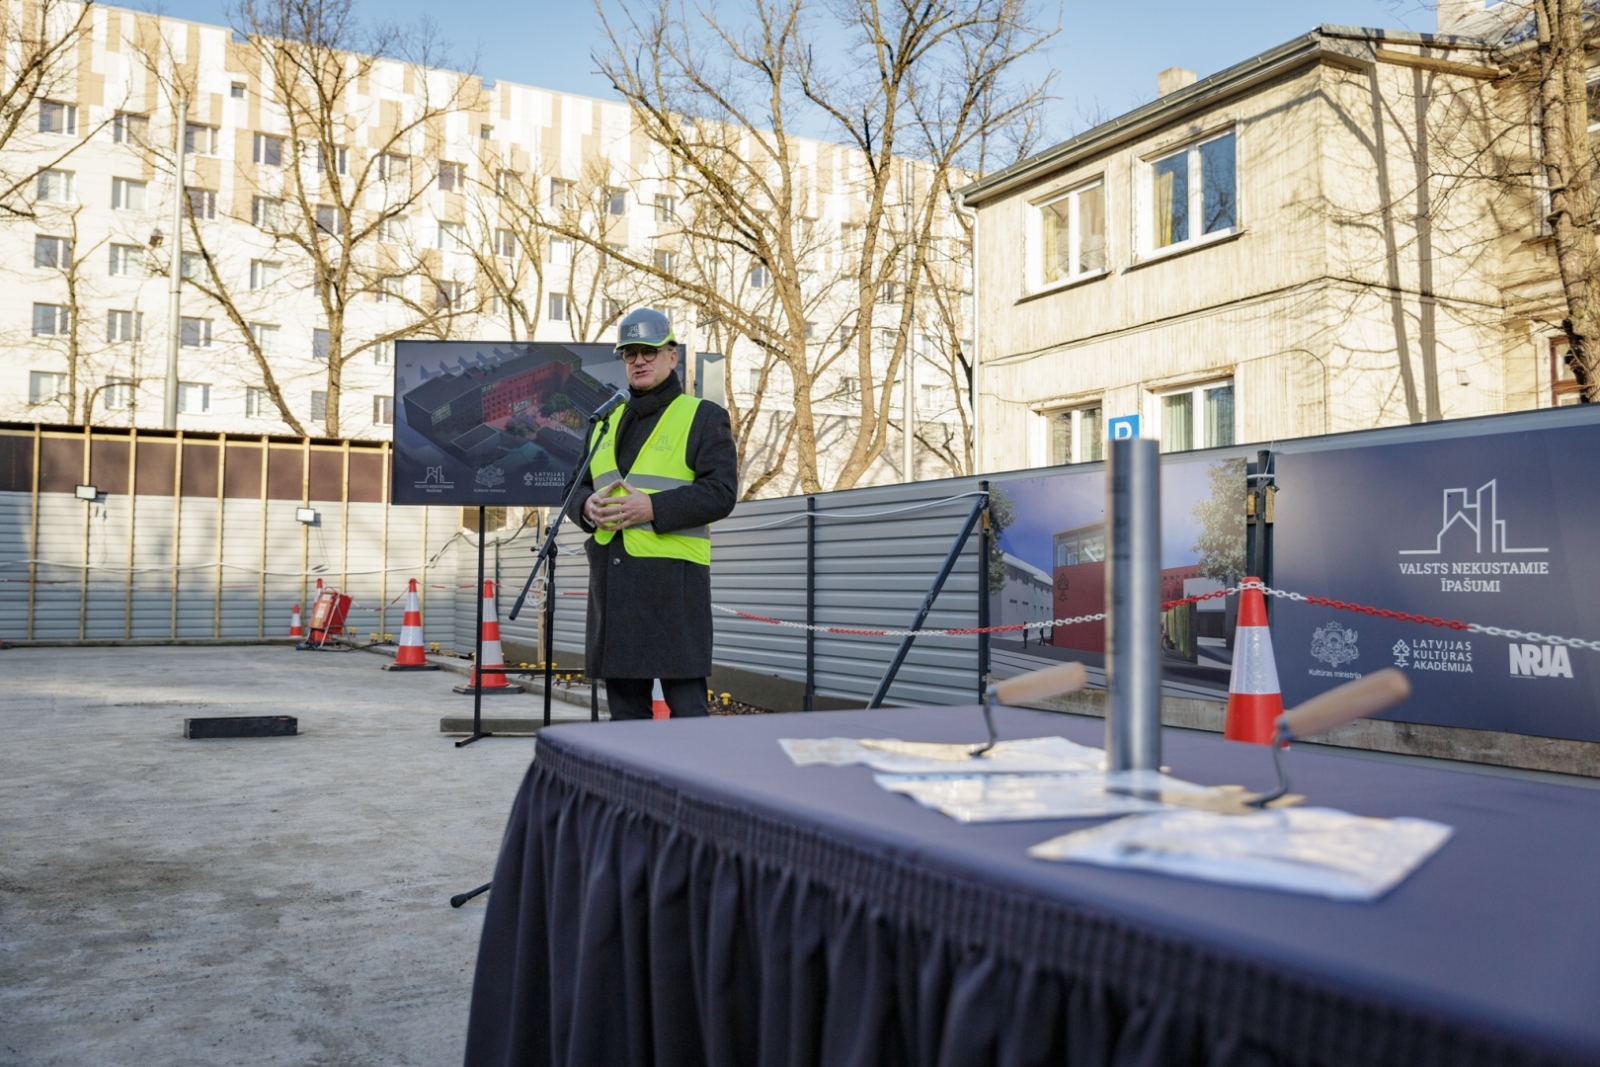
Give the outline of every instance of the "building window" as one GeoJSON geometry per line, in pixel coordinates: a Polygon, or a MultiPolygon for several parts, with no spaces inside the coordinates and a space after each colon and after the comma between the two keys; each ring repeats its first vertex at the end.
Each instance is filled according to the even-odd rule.
{"type": "Polygon", "coordinates": [[[566,321],[568,317],[568,301],[565,293],[550,293],[548,301],[549,312],[548,316],[551,321],[566,321]]]}
{"type": "Polygon", "coordinates": [[[189,123],[185,129],[185,153],[193,155],[215,156],[218,150],[218,131],[216,127],[189,123]]]}
{"type": "Polygon", "coordinates": [[[459,223],[441,221],[438,225],[438,240],[437,247],[442,250],[458,252],[464,252],[468,250],[466,229],[464,225],[459,223]]]}
{"type": "Polygon", "coordinates": [[[258,323],[251,323],[249,329],[258,349],[264,355],[275,355],[279,350],[280,326],[258,323]]]}
{"type": "Polygon", "coordinates": [[[509,170],[498,170],[495,176],[495,196],[500,197],[512,196],[520,187],[520,182],[516,172],[509,170]]]}
{"type": "Polygon", "coordinates": [[[377,342],[373,347],[374,363],[378,365],[392,365],[394,357],[394,341],[390,339],[377,342]]]}
{"type": "Polygon", "coordinates": [[[1050,412],[1046,416],[1049,421],[1050,465],[1058,465],[1100,461],[1103,457],[1104,426],[1101,407],[1096,406],[1050,412]]]}
{"type": "Polygon", "coordinates": [[[115,143],[133,145],[142,147],[148,145],[148,136],[149,118],[143,115],[119,112],[113,117],[113,139],[115,143]]]}
{"type": "Polygon", "coordinates": [[[573,182],[552,178],[550,182],[550,191],[548,206],[558,209],[569,209],[573,206],[572,202],[573,182]]]}
{"type": "Polygon", "coordinates": [[[463,188],[463,169],[461,164],[442,161],[439,165],[438,178],[438,186],[440,190],[445,192],[458,191],[463,188]]]}
{"type": "Polygon", "coordinates": [[[766,288],[771,282],[771,272],[763,265],[757,265],[749,272],[749,284],[751,288],[758,289],[766,288]]]}
{"type": "Polygon", "coordinates": [[[144,211],[146,207],[147,182],[121,178],[114,178],[112,184],[112,205],[115,210],[144,211]]]}
{"type": "Polygon", "coordinates": [[[249,286],[251,290],[259,291],[273,287],[281,280],[282,272],[282,263],[275,261],[252,260],[250,266],[249,286]]]}
{"type": "Polygon", "coordinates": [[[139,341],[142,333],[142,313],[129,310],[109,310],[107,321],[107,341],[111,343],[139,341]]]}
{"type": "Polygon", "coordinates": [[[134,382],[130,379],[122,377],[108,377],[102,394],[105,409],[112,411],[131,410],[134,405],[134,382]]]}
{"type": "Polygon", "coordinates": [[[621,188],[612,188],[607,190],[607,213],[613,216],[623,216],[626,212],[626,190],[621,188]]]}
{"type": "Polygon", "coordinates": [[[36,336],[55,336],[68,334],[70,326],[70,314],[68,306],[36,303],[32,305],[32,333],[36,336]]]}
{"type": "Polygon", "coordinates": [[[463,298],[463,286],[462,282],[442,281],[435,281],[436,296],[435,309],[455,308],[460,306],[463,298]]]}
{"type": "Polygon", "coordinates": [[[517,251],[517,237],[514,231],[504,228],[495,230],[494,237],[494,246],[496,254],[502,257],[515,259],[517,251]]]}
{"type": "Polygon", "coordinates": [[[325,421],[327,414],[327,391],[312,391],[311,399],[310,417],[312,421],[320,422],[325,421]]]}
{"type": "Polygon", "coordinates": [[[113,244],[109,248],[109,272],[111,276],[126,277],[142,277],[145,272],[145,250],[142,246],[113,244]]]}
{"type": "Polygon", "coordinates": [[[405,236],[405,221],[403,217],[395,214],[385,216],[380,220],[378,228],[378,239],[381,243],[396,244],[403,243],[405,236]]]}
{"type": "Polygon", "coordinates": [[[325,361],[329,358],[331,339],[330,331],[316,327],[313,331],[311,354],[314,360],[325,361]]]}
{"type": "Polygon", "coordinates": [[[40,107],[39,132],[72,135],[76,135],[77,106],[51,101],[42,101],[40,107]]]}
{"type": "Polygon", "coordinates": [[[274,232],[282,229],[282,200],[257,196],[252,198],[252,210],[251,221],[253,226],[269,232],[274,232]]]}
{"type": "Polygon", "coordinates": [[[882,304],[893,304],[898,302],[900,294],[899,285],[893,281],[881,283],[878,292],[878,302],[882,304]]]}
{"type": "Polygon", "coordinates": [[[256,418],[267,417],[273,412],[273,406],[268,392],[265,388],[247,387],[245,391],[245,413],[246,417],[256,418]]]}
{"type": "MultiPolygon", "coordinates": [[[[332,147],[332,151],[335,171],[341,175],[347,174],[348,153],[346,147],[332,147]]],[[[315,147],[316,171],[320,173],[326,173],[328,169],[328,155],[330,150],[329,146],[318,143],[315,147]]]]}
{"type": "Polygon", "coordinates": [[[178,412],[185,414],[207,414],[210,409],[210,385],[205,383],[180,382],[178,390],[178,412]]]}
{"type": "Polygon", "coordinates": [[[58,203],[71,203],[74,198],[74,172],[52,169],[47,169],[40,172],[37,179],[37,196],[40,201],[58,203]]]}
{"type": "Polygon", "coordinates": [[[850,375],[840,379],[839,393],[842,400],[851,401],[859,400],[859,379],[850,375]]]}
{"type": "Polygon", "coordinates": [[[207,273],[204,268],[205,256],[201,253],[186,253],[182,254],[180,265],[180,275],[183,279],[190,280],[203,277],[207,273]]]}
{"type": "Polygon", "coordinates": [[[656,222],[661,223],[674,221],[676,217],[676,197],[658,193],[654,198],[654,213],[656,222]]]}
{"type": "Polygon", "coordinates": [[[67,386],[67,375],[62,373],[31,371],[29,377],[29,403],[34,405],[51,402],[64,396],[67,386]]]}
{"type": "Polygon", "coordinates": [[[667,274],[672,274],[674,269],[674,253],[664,250],[658,250],[654,252],[653,262],[657,271],[667,274]]]}
{"type": "Polygon", "coordinates": [[[387,182],[395,181],[408,177],[409,173],[409,158],[405,156],[391,153],[384,153],[378,157],[378,173],[381,180],[387,182]]]}
{"type": "Polygon", "coordinates": [[[607,297],[602,299],[602,316],[607,323],[618,318],[622,315],[622,306],[617,300],[607,297]]]}
{"type": "Polygon", "coordinates": [[[493,134],[493,127],[489,125],[480,125],[480,139],[485,140],[491,139],[493,134]]]}
{"type": "Polygon", "coordinates": [[[379,279],[378,286],[374,292],[374,298],[378,303],[391,304],[398,304],[403,302],[404,289],[403,291],[404,279],[400,276],[386,276],[379,279]]]}
{"type": "Polygon", "coordinates": [[[180,343],[182,347],[195,348],[211,347],[213,320],[204,318],[180,317],[180,343]]]}
{"type": "Polygon", "coordinates": [[[341,235],[343,231],[342,222],[342,213],[333,205],[318,205],[315,210],[315,220],[317,228],[320,232],[334,236],[341,235]]]}
{"type": "Polygon", "coordinates": [[[945,406],[945,390],[940,385],[918,384],[918,409],[928,412],[938,412],[945,406]]]}
{"type": "Polygon", "coordinates": [[[1154,161],[1149,165],[1150,227],[1145,244],[1152,250],[1181,245],[1210,235],[1231,232],[1238,226],[1236,195],[1235,135],[1231,131],[1154,161]]]}
{"type": "Polygon", "coordinates": [[[393,396],[373,396],[373,421],[375,425],[393,425],[394,419],[393,396]]]}
{"type": "Polygon", "coordinates": [[[1176,452],[1194,449],[1225,447],[1233,445],[1235,420],[1233,384],[1231,380],[1207,383],[1161,394],[1159,400],[1161,407],[1161,446],[1163,452],[1176,452]]]}
{"type": "Polygon", "coordinates": [[[247,87],[245,83],[237,82],[232,82],[230,88],[230,94],[233,99],[245,99],[247,87]]]}
{"type": "Polygon", "coordinates": [[[760,394],[762,390],[762,370],[758,368],[747,368],[747,387],[746,391],[752,394],[760,394]]]}
{"type": "Polygon", "coordinates": [[[214,219],[216,214],[216,193],[213,191],[186,187],[189,215],[194,218],[207,220],[214,219]]]}
{"type": "Polygon", "coordinates": [[[569,266],[573,258],[573,244],[571,239],[551,237],[549,244],[549,262],[556,266],[569,266]]]}
{"type": "Polygon", "coordinates": [[[72,261],[72,241],[66,238],[36,235],[35,241],[34,266],[38,268],[69,269],[72,261]]]}
{"type": "Polygon", "coordinates": [[[283,163],[284,138],[276,136],[256,133],[253,138],[253,162],[260,165],[276,167],[281,167],[283,163]]]}
{"type": "Polygon", "coordinates": [[[1046,286],[1103,273],[1106,268],[1105,207],[1103,182],[1096,182],[1040,205],[1038,209],[1039,255],[1034,281],[1036,286],[1046,286]]]}

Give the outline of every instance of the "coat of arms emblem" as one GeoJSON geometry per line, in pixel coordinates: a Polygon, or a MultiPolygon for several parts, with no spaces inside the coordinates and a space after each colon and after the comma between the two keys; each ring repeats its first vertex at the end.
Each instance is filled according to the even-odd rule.
{"type": "Polygon", "coordinates": [[[1331,667],[1337,667],[1342,664],[1355,661],[1359,656],[1357,643],[1358,631],[1345,629],[1339,622],[1332,622],[1324,626],[1316,629],[1313,634],[1310,651],[1313,657],[1326,663],[1331,667]]]}

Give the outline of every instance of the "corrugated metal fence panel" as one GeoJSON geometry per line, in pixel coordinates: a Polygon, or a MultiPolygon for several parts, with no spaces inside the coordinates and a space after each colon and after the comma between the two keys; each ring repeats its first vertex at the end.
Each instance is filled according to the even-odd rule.
{"type": "MultiPolygon", "coordinates": [[[[729,518],[713,527],[712,603],[786,621],[805,622],[807,523],[805,497],[790,497],[741,503],[729,518]]],[[[806,634],[800,630],[773,626],[714,611],[715,662],[804,683],[806,671],[806,634]]]]}
{"type": "Polygon", "coordinates": [[[27,623],[28,583],[27,559],[31,526],[31,493],[0,490],[0,638],[16,640],[24,637],[27,623]]]}
{"type": "MultiPolygon", "coordinates": [[[[832,494],[818,499],[818,510],[832,513],[817,523],[816,610],[818,624],[873,629],[908,627],[978,498],[976,483],[946,481],[832,494]]],[[[978,642],[972,637],[916,639],[885,702],[912,705],[968,703],[976,699],[978,642]]],[[[820,695],[857,700],[868,700],[883,676],[901,639],[819,634],[817,644],[817,690],[820,695]]],[[[973,532],[923,626],[929,628],[964,628],[977,624],[980,538],[973,532]]]]}
{"type": "Polygon", "coordinates": [[[585,650],[585,640],[587,611],[588,565],[585,546],[588,536],[575,524],[568,522],[563,525],[558,535],[558,546],[553,646],[559,652],[582,655],[585,650]]]}

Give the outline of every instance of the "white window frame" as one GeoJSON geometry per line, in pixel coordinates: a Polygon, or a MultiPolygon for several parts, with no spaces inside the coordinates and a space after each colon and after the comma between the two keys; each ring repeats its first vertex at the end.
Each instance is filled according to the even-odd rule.
{"type": "Polygon", "coordinates": [[[1071,465],[1104,461],[1106,451],[1106,423],[1104,402],[1096,401],[1047,409],[1041,412],[1045,423],[1042,465],[1059,466],[1054,450],[1054,431],[1060,420],[1069,419],[1068,440],[1069,457],[1064,464],[1071,465]],[[1089,414],[1097,416],[1092,426],[1089,414]]]}
{"type": "Polygon", "coordinates": [[[468,251],[467,227],[462,223],[439,220],[438,225],[436,248],[445,251],[463,253],[468,251]]]}
{"type": "Polygon", "coordinates": [[[108,376],[102,398],[104,408],[108,411],[122,411],[133,410],[135,382],[130,378],[118,376],[108,376]]]}
{"type": "Polygon", "coordinates": [[[203,415],[210,413],[211,383],[179,382],[178,397],[178,410],[180,414],[203,415]],[[198,407],[193,407],[192,402],[198,398],[198,407]]]}
{"type": "Polygon", "coordinates": [[[570,302],[567,293],[553,292],[548,294],[548,319],[553,322],[564,322],[570,320],[570,302]]]}
{"type": "Polygon", "coordinates": [[[391,244],[403,244],[406,238],[406,220],[404,216],[396,213],[383,216],[379,222],[377,238],[380,243],[391,244]]]}
{"type": "Polygon", "coordinates": [[[218,154],[219,127],[187,122],[185,130],[185,150],[188,155],[215,156],[218,154]]]}
{"type": "Polygon", "coordinates": [[[574,244],[572,240],[567,238],[551,237],[549,241],[549,263],[554,266],[569,266],[573,263],[574,244]]]}
{"type": "Polygon", "coordinates": [[[122,309],[110,309],[107,313],[107,344],[134,342],[140,341],[142,334],[142,312],[122,309]]]}
{"type": "Polygon", "coordinates": [[[138,212],[143,212],[148,202],[148,183],[142,180],[118,177],[114,177],[112,184],[112,207],[116,210],[138,212]],[[135,198],[138,202],[137,207],[131,203],[135,198]]]}
{"type": "Polygon", "coordinates": [[[1109,250],[1109,187],[1102,174],[1029,204],[1026,238],[1027,252],[1027,288],[1030,293],[1050,291],[1107,275],[1110,269],[1109,250]],[[1094,189],[1101,190],[1103,232],[1101,240],[1107,244],[1102,265],[1098,270],[1083,271],[1079,269],[1082,245],[1080,206],[1082,195],[1094,189]],[[1044,256],[1045,242],[1044,211],[1064,202],[1068,205],[1068,271],[1062,278],[1045,281],[1044,256]]]}
{"type": "Polygon", "coordinates": [[[208,348],[212,346],[213,336],[213,320],[209,318],[180,316],[180,348],[208,348]],[[194,337],[195,343],[187,343],[190,336],[194,337]],[[193,334],[190,333],[190,324],[193,324],[193,334]]]}
{"type": "Polygon", "coordinates": [[[250,418],[271,418],[275,412],[275,407],[272,403],[270,394],[265,387],[246,387],[245,394],[245,417],[250,418]]]}
{"type": "Polygon", "coordinates": [[[278,261],[257,259],[251,261],[249,285],[251,291],[259,291],[271,289],[282,280],[282,263],[278,261]]]}
{"type": "Polygon", "coordinates": [[[187,213],[192,217],[205,220],[216,219],[216,192],[212,190],[185,186],[185,192],[187,213]]]}
{"type": "Polygon", "coordinates": [[[279,198],[260,196],[252,197],[252,225],[266,232],[279,232],[283,227],[283,201],[279,198]]]}
{"type": "Polygon", "coordinates": [[[327,416],[327,405],[328,395],[326,390],[314,390],[311,394],[310,417],[311,421],[325,421],[327,416]],[[321,410],[317,410],[320,404],[321,410]]]}
{"type": "Polygon", "coordinates": [[[113,119],[113,141],[117,144],[129,144],[142,147],[148,143],[149,116],[141,113],[117,112],[113,119]]]}
{"type": "Polygon", "coordinates": [[[383,304],[400,304],[404,302],[404,277],[400,275],[387,275],[379,278],[377,286],[374,291],[374,301],[383,304]]]}
{"type": "Polygon", "coordinates": [[[77,115],[78,109],[76,105],[54,100],[40,100],[39,132],[65,136],[77,136],[77,115]],[[61,128],[45,129],[45,117],[49,108],[59,109],[61,128]]]}
{"type": "Polygon", "coordinates": [[[394,423],[394,397],[385,395],[373,395],[373,425],[392,426],[394,423]]]}
{"type": "Polygon", "coordinates": [[[1194,451],[1231,446],[1239,441],[1239,411],[1237,386],[1234,377],[1230,375],[1154,391],[1150,394],[1153,409],[1150,413],[1150,422],[1156,429],[1161,441],[1161,451],[1194,451]],[[1233,392],[1231,438],[1227,441],[1212,441],[1208,439],[1204,413],[1206,393],[1225,386],[1233,392]],[[1190,413],[1192,437],[1188,449],[1171,448],[1166,420],[1166,404],[1167,398],[1186,394],[1191,396],[1190,413]]]}
{"type": "Polygon", "coordinates": [[[1138,167],[1136,225],[1138,255],[1141,261],[1151,260],[1230,238],[1245,230],[1240,192],[1240,127],[1235,123],[1213,130],[1181,146],[1170,146],[1141,159],[1138,167]],[[1188,191],[1189,238],[1159,247],[1155,244],[1153,210],[1155,166],[1179,154],[1185,154],[1188,191]],[[1233,184],[1234,206],[1233,226],[1204,234],[1196,232],[1203,226],[1204,195],[1200,149],[1205,145],[1230,136],[1234,138],[1233,184]]]}
{"type": "Polygon", "coordinates": [[[35,183],[37,199],[42,202],[68,204],[75,202],[75,172],[56,168],[50,168],[39,171],[35,183]],[[58,191],[60,195],[49,195],[58,191]]]}
{"type": "Polygon", "coordinates": [[[256,132],[253,136],[252,163],[259,165],[274,167],[283,167],[285,158],[286,140],[283,136],[256,132]],[[272,155],[276,155],[276,160],[268,159],[272,155]]]}
{"type": "Polygon", "coordinates": [[[258,348],[263,355],[276,355],[280,350],[280,327],[274,324],[256,323],[250,323],[249,328],[258,348]]]}
{"type": "Polygon", "coordinates": [[[108,248],[108,274],[114,277],[137,278],[145,276],[145,248],[139,245],[113,243],[108,248]]]}
{"type": "Polygon", "coordinates": [[[59,372],[29,371],[29,391],[28,404],[36,405],[54,402],[66,394],[68,374],[59,372]]]}

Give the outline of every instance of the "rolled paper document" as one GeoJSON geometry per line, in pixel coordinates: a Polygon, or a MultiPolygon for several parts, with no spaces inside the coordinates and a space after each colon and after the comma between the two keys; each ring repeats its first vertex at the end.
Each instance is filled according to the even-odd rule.
{"type": "Polygon", "coordinates": [[[999,682],[995,687],[995,697],[1002,705],[1041,700],[1079,690],[1087,683],[1087,673],[1082,663],[1070,662],[1021,675],[999,682]]]}
{"type": "Polygon", "coordinates": [[[1386,709],[1405,700],[1410,695],[1411,687],[1405,673],[1391,666],[1320,694],[1285,712],[1281,720],[1291,737],[1302,738],[1322,733],[1354,720],[1386,709]]]}

